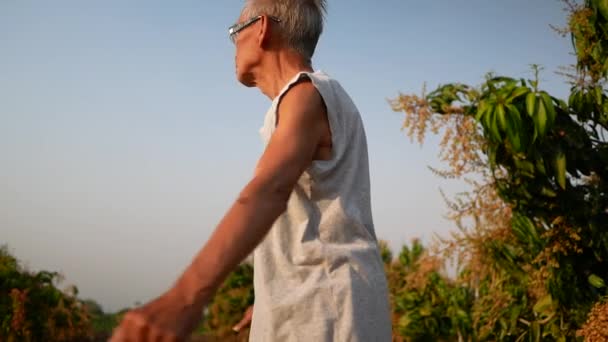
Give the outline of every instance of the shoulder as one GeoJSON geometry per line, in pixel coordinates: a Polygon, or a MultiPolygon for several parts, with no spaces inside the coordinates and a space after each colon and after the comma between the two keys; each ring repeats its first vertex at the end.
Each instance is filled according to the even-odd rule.
{"type": "Polygon", "coordinates": [[[325,117],[326,110],[324,101],[319,91],[315,86],[310,78],[303,76],[286,91],[282,96],[277,106],[277,116],[302,116],[309,120],[319,119],[320,120],[325,117]]]}

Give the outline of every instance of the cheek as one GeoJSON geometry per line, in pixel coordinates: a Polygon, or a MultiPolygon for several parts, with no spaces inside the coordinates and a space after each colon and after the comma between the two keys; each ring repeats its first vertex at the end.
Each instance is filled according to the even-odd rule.
{"type": "Polygon", "coordinates": [[[245,69],[247,68],[247,64],[249,64],[248,60],[248,56],[246,53],[238,52],[237,52],[235,56],[235,67],[238,69],[245,69]]]}
{"type": "Polygon", "coordinates": [[[237,66],[238,67],[241,63],[242,65],[242,53],[240,53],[238,49],[237,49],[235,53],[235,59],[234,57],[235,66],[237,66]]]}
{"type": "Polygon", "coordinates": [[[234,61],[234,67],[237,73],[238,73],[239,66],[238,57],[239,56],[235,56],[234,61]]]}

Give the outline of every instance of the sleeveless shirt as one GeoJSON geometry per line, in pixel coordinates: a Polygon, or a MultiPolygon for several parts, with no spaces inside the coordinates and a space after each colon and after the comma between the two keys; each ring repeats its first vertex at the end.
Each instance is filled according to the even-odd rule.
{"type": "Polygon", "coordinates": [[[303,78],[309,78],[325,102],[332,139],[332,159],[314,161],[299,179],[289,198],[286,211],[277,219],[268,233],[253,252],[255,302],[249,341],[260,342],[289,341],[315,342],[344,341],[368,342],[373,341],[391,341],[391,325],[387,283],[373,224],[371,208],[369,171],[366,136],[358,109],[341,85],[320,70],[313,73],[300,72],[287,84],[273,101],[259,132],[267,145],[276,127],[277,107],[286,92],[303,78]]]}

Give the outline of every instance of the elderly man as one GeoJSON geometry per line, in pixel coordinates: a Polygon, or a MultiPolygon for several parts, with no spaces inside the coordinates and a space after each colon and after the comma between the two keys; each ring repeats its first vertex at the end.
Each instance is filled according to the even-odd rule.
{"type": "Polygon", "coordinates": [[[152,302],[127,314],[113,336],[113,341],[175,341],[186,338],[199,322],[203,309],[227,275],[253,250],[255,303],[253,308],[250,341],[391,341],[391,329],[387,286],[372,219],[366,137],[359,112],[343,88],[325,73],[313,70],[311,60],[323,27],[325,0],[251,0],[246,3],[237,24],[229,29],[230,38],[236,46],[236,76],[246,87],[256,87],[272,101],[260,131],[266,147],[252,178],[202,249],[170,290],[152,302]]]}

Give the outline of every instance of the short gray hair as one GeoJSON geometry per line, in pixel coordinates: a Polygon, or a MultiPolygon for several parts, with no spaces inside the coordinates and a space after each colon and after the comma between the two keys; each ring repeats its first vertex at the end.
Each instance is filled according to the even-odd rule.
{"type": "Polygon", "coordinates": [[[323,30],[324,15],[326,12],[326,0],[247,0],[242,13],[249,18],[261,15],[266,15],[276,17],[280,19],[280,33],[288,46],[296,51],[309,60],[311,59],[315,51],[320,36],[323,30]]]}

